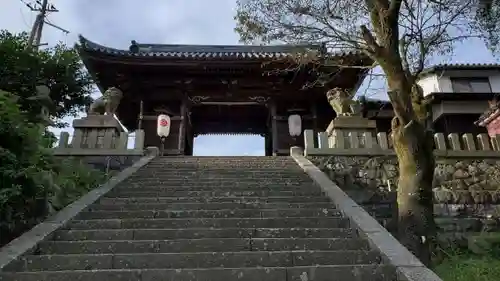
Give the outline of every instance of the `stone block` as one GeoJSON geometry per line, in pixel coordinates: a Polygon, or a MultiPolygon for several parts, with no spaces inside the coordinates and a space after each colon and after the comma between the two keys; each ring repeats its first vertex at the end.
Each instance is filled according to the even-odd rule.
{"type": "Polygon", "coordinates": [[[220,280],[256,281],[254,280],[265,281],[287,281],[287,273],[285,268],[270,268],[261,267],[257,268],[235,268],[231,269],[229,268],[225,269],[219,268],[215,269],[160,269],[142,270],[141,273],[142,278],[141,281],[175,280],[176,281],[220,280]]]}
{"type": "Polygon", "coordinates": [[[344,265],[361,264],[377,264],[381,263],[381,258],[379,253],[375,251],[355,251],[349,250],[347,251],[296,251],[292,252],[293,261],[293,265],[298,266],[328,265],[334,264],[340,266],[344,265]]]}
{"type": "MultiPolygon", "coordinates": [[[[342,218],[329,218],[220,218],[198,219],[131,219],[121,220],[121,227],[128,229],[142,229],[181,228],[203,228],[207,227],[220,228],[233,228],[237,227],[248,228],[254,227],[259,228],[270,227],[274,227],[278,228],[283,227],[328,227],[332,228],[339,227],[347,227],[348,221],[342,218]]],[[[97,226],[85,222],[81,227],[87,227],[82,229],[94,228],[97,226]]],[[[118,226],[112,223],[111,223],[109,228],[118,226]]],[[[75,224],[71,224],[73,228],[80,226],[75,224]]],[[[93,222],[92,224],[98,224],[93,222]]]]}
{"type": "Polygon", "coordinates": [[[400,280],[404,279],[396,279],[396,270],[394,267],[387,265],[375,265],[339,266],[333,265],[335,266],[321,266],[299,267],[287,268],[287,281],[310,281],[351,280],[364,280],[377,281],[400,280]]]}
{"type": "Polygon", "coordinates": [[[75,119],[73,122],[73,129],[81,128],[85,129],[90,128],[111,128],[116,129],[120,131],[124,131],[119,121],[111,115],[89,115],[80,119],[75,119]]]}
{"type": "Polygon", "coordinates": [[[154,244],[156,244],[155,251],[162,253],[170,253],[203,252],[227,252],[250,251],[251,249],[250,240],[243,238],[232,238],[218,239],[220,238],[213,239],[207,238],[209,239],[189,239],[167,240],[155,241],[154,244]]]}
{"type": "Polygon", "coordinates": [[[356,116],[339,116],[332,120],[330,124],[328,126],[326,132],[330,135],[333,129],[376,129],[376,121],[365,118],[356,116]]]}
{"type": "Polygon", "coordinates": [[[279,238],[281,239],[267,238],[259,239],[253,238],[251,242],[252,250],[255,251],[293,251],[304,250],[311,251],[315,250],[332,251],[339,251],[354,250],[365,251],[370,249],[367,241],[359,238],[346,239],[338,238],[311,238],[313,239],[305,238],[279,238]]]}
{"type": "Polygon", "coordinates": [[[332,208],[333,204],[329,202],[303,203],[283,203],[285,202],[273,203],[261,202],[257,203],[252,203],[179,203],[165,204],[161,203],[141,204],[119,205],[95,205],[91,206],[91,210],[100,210],[123,211],[138,210],[157,209],[166,210],[164,209],[186,210],[191,209],[212,210],[238,208],[249,209],[259,209],[263,208],[267,209],[284,208],[311,208],[315,207],[320,208],[332,208]]]}
{"type": "Polygon", "coordinates": [[[206,239],[215,238],[219,239],[230,238],[249,238],[254,234],[254,229],[248,228],[223,228],[225,229],[215,228],[211,229],[209,228],[199,229],[180,228],[176,229],[138,229],[134,230],[134,240],[150,240],[173,239],[206,239]]]}
{"type": "MultiPolygon", "coordinates": [[[[17,267],[11,271],[53,271],[76,270],[86,270],[91,269],[95,270],[100,269],[111,269],[113,265],[113,256],[109,254],[99,255],[72,255],[68,256],[60,255],[28,256],[22,258],[18,263],[17,267]]],[[[8,269],[3,271],[9,271],[8,269]]]]}
{"type": "Polygon", "coordinates": [[[357,232],[350,228],[289,228],[262,228],[260,229],[256,229],[253,237],[258,238],[352,238],[357,237],[357,232]]]}
{"type": "Polygon", "coordinates": [[[113,268],[118,269],[132,269],[185,268],[237,268],[242,266],[247,267],[281,267],[292,266],[292,258],[290,253],[286,252],[277,252],[273,253],[259,252],[211,252],[197,253],[186,252],[182,253],[164,253],[142,254],[119,254],[114,256],[113,268]]]}
{"type": "Polygon", "coordinates": [[[93,271],[89,270],[83,271],[73,270],[75,271],[60,271],[30,272],[8,273],[0,273],[0,281],[66,281],[70,280],[87,281],[134,281],[141,280],[141,275],[139,270],[135,271],[129,271],[125,270],[121,271],[113,270],[97,270],[93,271]]]}
{"type": "MultiPolygon", "coordinates": [[[[55,241],[68,241],[91,240],[132,240],[134,236],[134,230],[112,229],[102,229],[100,230],[60,230],[55,233],[54,238],[55,241]]],[[[148,240],[147,238],[143,240],[148,240]]]]}

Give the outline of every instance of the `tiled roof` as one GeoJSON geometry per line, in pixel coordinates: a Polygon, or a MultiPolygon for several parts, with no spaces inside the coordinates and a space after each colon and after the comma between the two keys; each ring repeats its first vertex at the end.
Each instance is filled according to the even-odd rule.
{"type": "MultiPolygon", "coordinates": [[[[484,121],[497,112],[500,108],[500,101],[498,98],[498,93],[493,99],[490,104],[490,106],[479,118],[475,123],[477,125],[479,125],[484,121]]],[[[486,122],[489,123],[489,122],[490,121],[486,122]]]]}
{"type": "MultiPolygon", "coordinates": [[[[138,44],[133,40],[129,50],[123,50],[107,47],[93,42],[80,35],[80,43],[79,48],[88,51],[100,52],[112,55],[142,57],[188,58],[197,59],[224,58],[251,59],[274,59],[287,57],[295,53],[305,51],[303,50],[322,51],[323,45],[268,45],[264,46],[254,45],[187,45],[161,44],[138,44]]],[[[361,55],[357,52],[336,53],[335,56],[361,55]]]]}
{"type": "Polygon", "coordinates": [[[456,64],[438,64],[428,68],[423,71],[422,74],[426,74],[431,73],[438,71],[449,70],[500,70],[500,63],[464,63],[462,64],[458,63],[456,64]]]}

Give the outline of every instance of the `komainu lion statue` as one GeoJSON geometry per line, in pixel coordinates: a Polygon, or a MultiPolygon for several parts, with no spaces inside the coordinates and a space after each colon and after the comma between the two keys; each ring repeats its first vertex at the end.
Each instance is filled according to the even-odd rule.
{"type": "Polygon", "coordinates": [[[358,102],[353,100],[354,95],[347,90],[342,88],[335,88],[328,90],[326,95],[329,103],[332,107],[338,116],[348,116],[357,115],[359,112],[359,106],[358,102]]]}
{"type": "Polygon", "coordinates": [[[102,96],[94,101],[90,106],[88,111],[88,115],[111,115],[115,114],[122,97],[123,97],[123,92],[119,89],[115,87],[111,87],[106,90],[102,96]]]}

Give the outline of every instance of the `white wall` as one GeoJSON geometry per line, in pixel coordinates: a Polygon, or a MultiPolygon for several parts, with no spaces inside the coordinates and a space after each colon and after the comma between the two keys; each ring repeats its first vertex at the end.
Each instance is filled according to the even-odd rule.
{"type": "Polygon", "coordinates": [[[450,93],[454,91],[453,90],[451,81],[450,77],[489,77],[491,88],[493,93],[500,93],[500,71],[490,70],[464,71],[446,71],[439,73],[433,74],[425,77],[421,79],[417,82],[422,88],[425,96],[431,93],[436,92],[446,92],[450,93]]]}
{"type": "Polygon", "coordinates": [[[422,89],[425,96],[431,93],[436,92],[441,92],[438,81],[437,75],[431,75],[424,78],[420,79],[417,83],[422,89]]]}
{"type": "Polygon", "coordinates": [[[495,76],[490,76],[490,82],[492,89],[493,92],[499,92],[500,94],[500,74],[495,76]]]}

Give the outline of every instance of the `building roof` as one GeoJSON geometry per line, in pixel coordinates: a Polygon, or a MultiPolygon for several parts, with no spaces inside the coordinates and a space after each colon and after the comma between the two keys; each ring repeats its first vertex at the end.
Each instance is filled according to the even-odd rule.
{"type": "Polygon", "coordinates": [[[459,63],[455,64],[438,64],[425,69],[421,74],[421,75],[430,74],[440,71],[461,70],[500,70],[500,63],[464,63],[462,64],[459,63]]]}
{"type": "Polygon", "coordinates": [[[498,94],[493,97],[493,99],[489,102],[490,106],[479,118],[475,123],[476,125],[483,126],[487,125],[490,122],[499,114],[500,108],[500,99],[498,98],[498,94]]]}
{"type": "MultiPolygon", "coordinates": [[[[222,59],[226,58],[235,59],[276,59],[288,57],[300,52],[309,51],[323,52],[325,49],[323,45],[313,45],[309,44],[297,45],[193,45],[171,44],[142,44],[132,41],[130,48],[127,50],[113,48],[104,46],[91,41],[80,35],[79,40],[80,44],[77,46],[80,51],[88,51],[104,53],[110,55],[136,57],[155,57],[184,59],[222,59]]],[[[362,53],[353,51],[351,52],[344,52],[332,54],[334,56],[364,56],[362,53]]]]}

